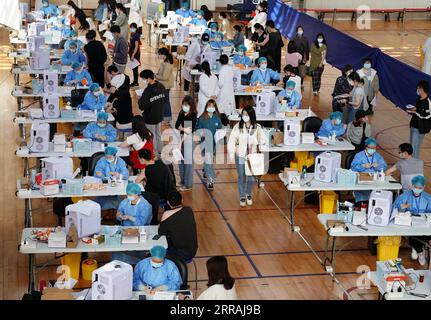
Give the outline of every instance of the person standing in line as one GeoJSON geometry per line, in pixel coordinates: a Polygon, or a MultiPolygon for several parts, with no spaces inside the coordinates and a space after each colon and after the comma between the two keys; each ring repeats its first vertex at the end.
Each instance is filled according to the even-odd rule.
{"type": "Polygon", "coordinates": [[[303,27],[299,25],[296,29],[296,34],[292,40],[294,41],[297,47],[297,51],[301,54],[302,58],[298,66],[299,72],[299,76],[300,76],[302,80],[301,85],[301,89],[303,89],[303,82],[305,78],[306,74],[306,64],[308,61],[310,57],[310,46],[307,37],[304,36],[304,31],[303,27]]]}
{"type": "Polygon", "coordinates": [[[281,35],[279,31],[275,27],[274,21],[270,20],[268,20],[266,24],[266,26],[269,38],[268,44],[267,46],[268,50],[268,54],[272,59],[274,63],[274,70],[278,72],[282,71],[281,70],[281,61],[282,49],[284,46],[283,40],[281,35]]]}
{"type": "Polygon", "coordinates": [[[174,86],[174,68],[173,64],[174,60],[172,55],[166,47],[163,47],[158,50],[158,57],[161,62],[158,72],[155,76],[157,80],[165,87],[166,91],[166,95],[167,99],[164,108],[164,119],[168,124],[172,119],[172,112],[170,100],[170,91],[174,86]]]}
{"type": "Polygon", "coordinates": [[[420,156],[421,146],[426,133],[427,135],[431,130],[431,103],[429,99],[429,91],[430,87],[428,81],[423,80],[418,83],[417,88],[417,95],[419,96],[416,102],[416,104],[413,108],[407,109],[407,113],[411,114],[412,116],[410,123],[410,143],[413,148],[413,157],[419,160],[420,156]]]}
{"type": "Polygon", "coordinates": [[[207,101],[211,99],[216,100],[219,93],[218,79],[211,71],[210,65],[208,61],[204,61],[201,65],[203,72],[199,80],[199,84],[198,107],[198,117],[200,117],[204,111],[207,101]]]}
{"type": "Polygon", "coordinates": [[[139,86],[138,80],[139,76],[138,71],[141,64],[140,58],[141,54],[140,46],[141,44],[140,38],[141,36],[137,29],[137,24],[133,22],[130,26],[130,36],[129,53],[130,61],[137,60],[139,63],[139,65],[135,67],[132,71],[133,71],[133,82],[131,83],[131,87],[134,87],[139,86]]]}
{"type": "Polygon", "coordinates": [[[163,120],[164,108],[166,97],[166,89],[161,83],[156,80],[153,71],[146,69],[140,73],[140,77],[143,79],[145,88],[143,93],[138,102],[139,109],[143,111],[143,116],[148,129],[150,130],[154,138],[154,148],[155,156],[160,157],[162,151],[161,130],[161,124],[163,120]]]}
{"type": "Polygon", "coordinates": [[[115,39],[115,42],[113,54],[113,60],[114,64],[121,73],[124,73],[125,71],[128,59],[128,51],[129,49],[127,40],[121,34],[121,30],[119,26],[115,25],[110,28],[110,30],[113,35],[115,39]]]}
{"type": "Polygon", "coordinates": [[[310,70],[312,77],[312,87],[314,95],[318,95],[321,85],[321,80],[324,69],[325,60],[327,47],[325,38],[323,34],[319,33],[317,36],[315,41],[311,47],[310,54],[310,70]]]}
{"type": "Polygon", "coordinates": [[[379,91],[379,78],[376,70],[372,68],[372,62],[370,58],[366,58],[364,61],[363,68],[356,70],[360,77],[364,79],[365,89],[366,94],[369,107],[366,114],[373,114],[373,108],[377,103],[377,94],[379,91]]]}
{"type": "Polygon", "coordinates": [[[117,3],[115,11],[116,11],[117,17],[114,24],[115,25],[119,26],[119,27],[121,31],[121,35],[124,39],[128,39],[129,38],[128,21],[127,11],[123,4],[121,3],[117,3]]]}
{"type": "Polygon", "coordinates": [[[83,48],[88,64],[88,70],[92,77],[94,82],[98,83],[103,88],[105,84],[105,64],[107,60],[108,56],[105,47],[102,42],[96,40],[96,32],[93,30],[89,30],[86,35],[87,43],[83,48]]]}

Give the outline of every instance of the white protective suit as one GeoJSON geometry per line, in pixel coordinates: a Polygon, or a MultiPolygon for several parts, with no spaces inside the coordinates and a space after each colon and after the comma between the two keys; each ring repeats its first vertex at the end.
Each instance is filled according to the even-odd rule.
{"type": "Polygon", "coordinates": [[[229,65],[225,65],[221,67],[219,76],[218,81],[218,86],[220,90],[218,95],[217,102],[218,108],[221,113],[225,113],[228,117],[235,108],[234,82],[234,75],[235,75],[233,67],[229,65]]]}
{"type": "Polygon", "coordinates": [[[212,96],[216,96],[217,97],[219,93],[218,78],[213,73],[209,78],[206,74],[202,74],[200,77],[199,82],[198,108],[198,117],[200,117],[203,113],[205,109],[205,106],[208,101],[212,96]]]}

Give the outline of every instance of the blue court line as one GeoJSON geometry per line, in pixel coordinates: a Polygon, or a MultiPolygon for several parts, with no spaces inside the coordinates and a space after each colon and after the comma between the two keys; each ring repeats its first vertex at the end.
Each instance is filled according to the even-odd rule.
{"type": "MultiPolygon", "coordinates": [[[[226,224],[235,240],[236,240],[241,250],[244,254],[250,263],[259,278],[263,276],[262,275],[248,254],[232,227],[224,215],[222,210],[220,206],[212,194],[206,187],[205,189],[210,197],[214,204],[217,208],[219,212],[226,224]]],[[[195,171],[201,181],[205,186],[204,181],[197,168],[195,171]]]]}

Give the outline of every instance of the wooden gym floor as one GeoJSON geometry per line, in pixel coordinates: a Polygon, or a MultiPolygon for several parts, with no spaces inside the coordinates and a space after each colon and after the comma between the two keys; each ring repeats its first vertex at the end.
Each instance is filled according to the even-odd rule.
{"type": "MultiPolygon", "coordinates": [[[[201,169],[195,168],[193,191],[184,194],[185,203],[194,209],[198,227],[199,249],[195,260],[198,267],[199,292],[206,287],[207,277],[205,263],[209,256],[224,255],[228,257],[231,273],[237,279],[236,286],[240,299],[347,299],[340,286],[328,276],[310,249],[298,235],[291,232],[290,226],[267,195],[265,189],[282,209],[286,209],[287,195],[282,184],[275,175],[264,176],[265,190],[254,189],[254,206],[239,208],[236,181],[235,167],[220,164],[217,168],[218,179],[213,192],[208,192],[203,183],[201,169]]],[[[28,273],[28,258],[17,251],[24,220],[24,202],[15,198],[15,181],[22,176],[23,164],[14,154],[18,129],[12,122],[13,112],[17,110],[16,100],[10,94],[13,84],[13,78],[10,72],[12,60],[6,56],[9,45],[7,34],[3,29],[0,35],[0,97],[3,102],[0,120],[0,179],[3,191],[0,195],[0,299],[20,299],[27,289],[28,273]]],[[[350,22],[335,23],[335,27],[370,45],[378,46],[391,55],[415,67],[419,68],[419,48],[431,30],[431,23],[427,21],[407,22],[408,37],[402,37],[397,34],[400,26],[397,22],[373,22],[371,31],[360,31],[350,22]]],[[[339,241],[340,248],[345,244],[344,250],[338,255],[337,263],[338,279],[344,288],[356,299],[377,299],[376,288],[356,289],[357,285],[362,283],[358,270],[375,269],[375,258],[367,249],[366,239],[353,239],[352,243],[339,241]]],[[[402,111],[397,109],[383,97],[379,97],[379,104],[371,120],[373,133],[378,139],[380,151],[391,165],[397,160],[397,145],[409,140],[409,117],[402,111]]],[[[300,204],[296,212],[297,223],[301,228],[301,232],[319,256],[323,256],[326,236],[316,217],[318,207],[300,204]]],[[[314,98],[310,90],[311,80],[307,77],[303,98],[303,107],[311,105],[316,113],[324,119],[331,110],[331,94],[335,80],[340,72],[328,65],[324,71],[321,94],[314,98]]],[[[46,201],[35,201],[34,226],[56,226],[56,219],[52,211],[52,204],[46,201]]],[[[158,62],[153,50],[145,42],[142,51],[143,68],[151,68],[156,72],[158,62]]],[[[429,134],[424,141],[421,157],[426,163],[426,176],[430,177],[430,156],[431,140],[429,134]]],[[[175,120],[184,92],[178,85],[170,92],[175,120]]],[[[50,267],[38,273],[39,279],[54,279],[58,277],[55,267],[50,267]]],[[[403,248],[399,256],[409,262],[409,249],[403,248]]],[[[49,262],[53,256],[39,256],[37,262],[49,262]]],[[[107,261],[110,255],[97,255],[98,261],[107,261]]],[[[194,280],[194,269],[190,268],[189,279],[194,280]]],[[[418,263],[407,263],[408,266],[419,268],[418,263]]]]}

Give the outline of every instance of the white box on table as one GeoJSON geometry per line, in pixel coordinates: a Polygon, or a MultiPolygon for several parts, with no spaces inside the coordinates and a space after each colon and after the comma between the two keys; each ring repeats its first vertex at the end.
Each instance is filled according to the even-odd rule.
{"type": "Polygon", "coordinates": [[[84,200],[66,207],[65,224],[67,233],[71,225],[75,225],[78,233],[79,238],[92,235],[100,232],[101,228],[101,208],[99,204],[91,200],[84,200]]]}

